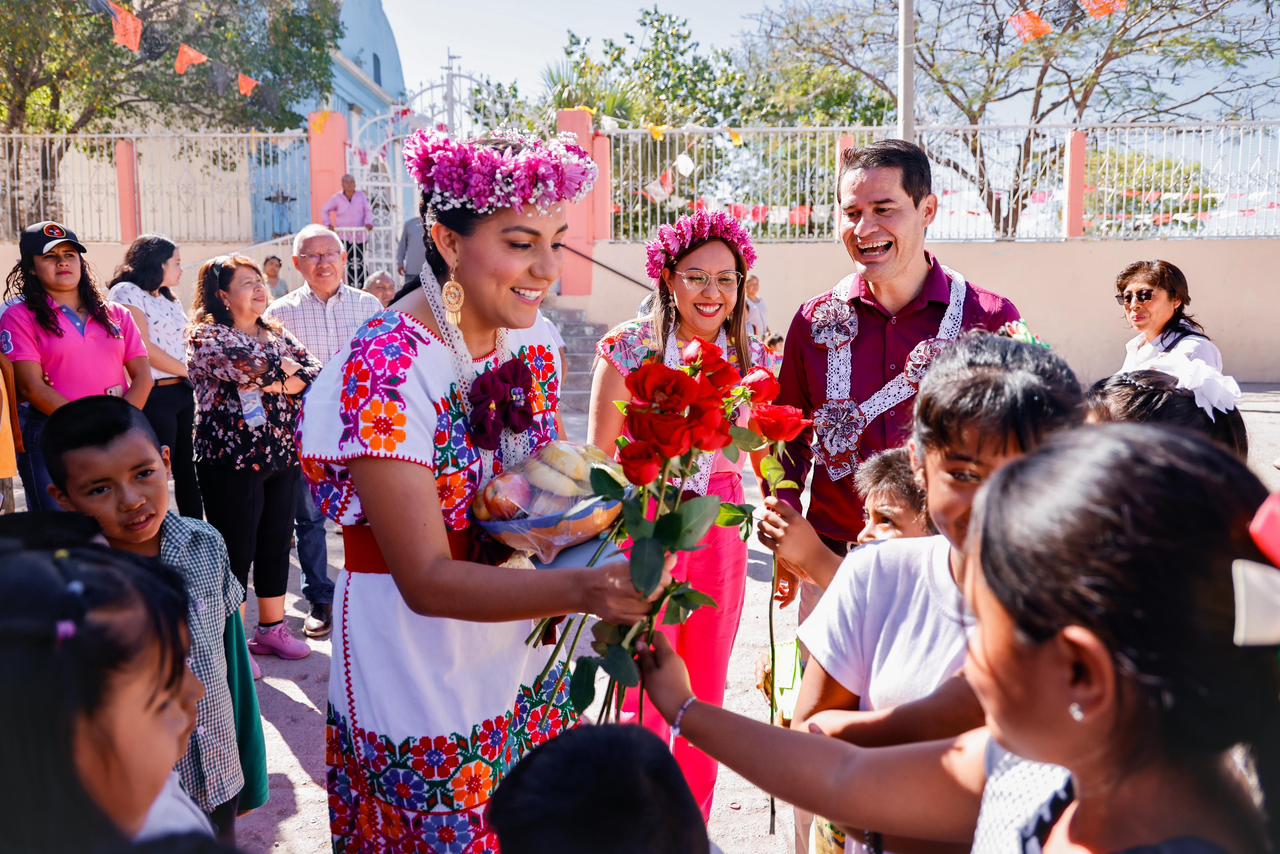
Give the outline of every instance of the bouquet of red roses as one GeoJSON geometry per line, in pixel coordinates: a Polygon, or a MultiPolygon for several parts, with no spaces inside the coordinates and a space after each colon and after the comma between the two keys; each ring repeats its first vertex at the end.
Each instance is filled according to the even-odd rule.
{"type": "MultiPolygon", "coordinates": [[[[683,488],[711,463],[708,455],[719,452],[736,461],[742,451],[756,451],[764,445],[760,436],[735,424],[740,407],[768,404],[777,393],[777,381],[767,368],[754,368],[744,378],[717,346],[696,338],[681,353],[682,367],[672,368],[659,362],[646,364],[628,376],[625,383],[632,400],[615,403],[625,416],[624,436],[617,440],[622,476],[608,465],[593,465],[589,480],[594,494],[622,503],[622,515],[605,539],[622,545],[629,554],[632,582],[638,591],[651,596],[660,586],[667,554],[697,549],[713,525],[738,528],[744,540],[750,536],[753,506],[730,503],[683,488]]],[[[631,627],[599,622],[592,629],[594,654],[579,658],[573,671],[569,694],[576,709],[584,712],[595,698],[595,676],[601,668],[610,676],[600,719],[620,707],[627,688],[640,686],[641,677],[633,655],[636,639],[651,638],[660,617],[664,624],[682,624],[699,607],[716,606],[712,599],[685,582],[672,582],[662,591],[648,617],[631,627]]],[[[573,651],[587,619],[584,614],[562,634],[542,676],[551,670],[567,638],[573,651]]],[[[544,628],[541,624],[530,638],[540,637],[544,628]]]]}

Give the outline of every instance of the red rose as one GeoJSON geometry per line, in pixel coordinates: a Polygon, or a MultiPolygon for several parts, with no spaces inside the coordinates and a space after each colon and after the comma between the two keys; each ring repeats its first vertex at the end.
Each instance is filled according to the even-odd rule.
{"type": "Polygon", "coordinates": [[[650,404],[665,411],[683,412],[692,400],[697,397],[697,383],[684,372],[669,368],[662,363],[652,362],[642,366],[626,378],[626,386],[634,402],[643,405],[650,404]]]}
{"type": "Polygon", "coordinates": [[[618,459],[628,480],[636,486],[646,486],[652,483],[660,476],[663,460],[653,445],[645,441],[634,441],[619,451],[618,459]]]}
{"type": "Polygon", "coordinates": [[[630,410],[626,419],[626,425],[631,438],[651,444],[663,458],[676,458],[688,453],[692,447],[692,439],[689,421],[683,413],[664,412],[647,408],[630,410]]]}
{"type": "Polygon", "coordinates": [[[741,385],[751,393],[751,402],[755,406],[772,404],[780,392],[780,385],[771,371],[763,367],[754,367],[743,379],[741,385]]]}
{"type": "Polygon", "coordinates": [[[715,404],[705,406],[700,402],[691,409],[688,419],[689,430],[693,447],[705,452],[716,451],[728,446],[732,441],[729,422],[720,406],[715,404]]]}
{"type": "Polygon", "coordinates": [[[760,405],[753,407],[752,412],[761,434],[767,441],[791,441],[797,438],[804,430],[812,424],[811,420],[803,417],[803,412],[796,407],[776,405],[760,405]]]}
{"type": "Polygon", "coordinates": [[[723,352],[717,345],[696,337],[686,345],[681,352],[683,364],[690,365],[701,363],[705,367],[709,365],[715,365],[724,361],[723,352]]]}
{"type": "Polygon", "coordinates": [[[721,361],[720,363],[710,368],[704,363],[702,373],[722,395],[726,395],[741,382],[742,378],[737,368],[727,361],[721,361]]]}

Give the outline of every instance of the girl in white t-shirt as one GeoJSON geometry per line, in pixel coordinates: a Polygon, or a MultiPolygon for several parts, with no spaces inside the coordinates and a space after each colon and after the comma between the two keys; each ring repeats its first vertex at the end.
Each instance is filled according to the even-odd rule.
{"type": "MultiPolygon", "coordinates": [[[[965,658],[965,624],[959,584],[967,528],[975,493],[993,472],[1032,449],[1055,430],[1080,424],[1083,418],[1083,395],[1079,382],[1065,361],[1045,348],[986,333],[970,333],[940,355],[922,383],[916,402],[916,421],[909,447],[917,477],[924,482],[929,515],[939,534],[928,538],[898,539],[858,547],[841,562],[794,513],[781,536],[773,529],[781,518],[777,507],[762,525],[783,559],[806,571],[815,566],[815,581],[827,588],[812,615],[801,626],[797,635],[810,652],[791,727],[804,731],[819,714],[821,726],[837,733],[844,721],[866,712],[891,708],[927,696],[960,671],[965,658]],[[829,573],[832,561],[840,562],[833,579],[829,573]]],[[[954,735],[981,724],[981,711],[971,693],[955,715],[936,723],[944,730],[920,732],[913,740],[954,735]]],[[[851,837],[846,851],[895,850],[869,832],[862,843],[851,837]]]]}

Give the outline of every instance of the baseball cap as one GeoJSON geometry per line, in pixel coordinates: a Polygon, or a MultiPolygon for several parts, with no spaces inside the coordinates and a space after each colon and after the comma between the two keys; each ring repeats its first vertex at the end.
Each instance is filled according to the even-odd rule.
{"type": "Polygon", "coordinates": [[[23,258],[44,255],[60,244],[71,243],[81,254],[87,251],[85,246],[79,242],[76,234],[56,221],[42,221],[29,226],[23,230],[20,239],[20,252],[23,258]]]}

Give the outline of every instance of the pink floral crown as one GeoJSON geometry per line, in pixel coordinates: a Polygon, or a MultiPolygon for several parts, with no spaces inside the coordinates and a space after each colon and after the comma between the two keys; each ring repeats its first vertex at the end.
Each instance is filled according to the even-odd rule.
{"type": "Polygon", "coordinates": [[[588,153],[574,142],[570,133],[548,140],[509,132],[493,135],[499,139],[521,144],[520,150],[452,139],[441,129],[422,129],[410,136],[402,147],[406,168],[419,185],[431,208],[439,210],[467,207],[482,215],[501,209],[531,206],[543,211],[563,201],[577,202],[589,192],[598,174],[598,168],[588,153]]]}
{"type": "Polygon", "coordinates": [[[663,271],[682,253],[694,246],[715,239],[722,240],[736,249],[749,270],[754,264],[757,257],[749,233],[735,217],[725,211],[698,211],[691,215],[682,216],[673,224],[665,224],[659,227],[656,237],[646,244],[647,261],[646,272],[654,280],[660,279],[663,271]]]}

